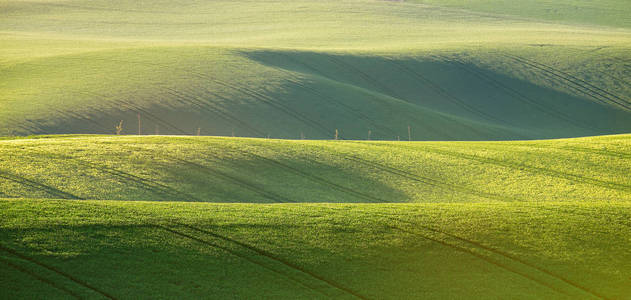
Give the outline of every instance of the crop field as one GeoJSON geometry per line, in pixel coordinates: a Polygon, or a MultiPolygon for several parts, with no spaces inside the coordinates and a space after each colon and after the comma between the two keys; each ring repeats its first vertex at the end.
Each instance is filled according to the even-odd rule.
{"type": "Polygon", "coordinates": [[[630,292],[631,260],[629,252],[631,228],[631,208],[627,202],[518,203],[450,204],[229,204],[54,200],[0,200],[3,217],[0,254],[2,292],[9,297],[31,297],[45,294],[51,297],[118,298],[313,298],[359,298],[374,299],[393,298],[471,298],[570,299],[627,298],[630,292]]]}
{"type": "Polygon", "coordinates": [[[631,299],[631,3],[627,0],[347,0],[182,0],[0,0],[0,299],[631,299]]]}
{"type": "Polygon", "coordinates": [[[631,9],[626,1],[600,1],[597,7],[591,1],[544,1],[551,11],[571,11],[559,24],[542,14],[542,19],[529,18],[544,6],[527,1],[516,7],[526,15],[511,15],[494,1],[468,1],[470,7],[459,7],[456,0],[415,3],[388,1],[154,1],[0,1],[0,39],[0,68],[4,77],[0,84],[0,135],[88,133],[112,134],[123,119],[123,134],[195,134],[252,137],[332,139],[337,128],[340,138],[389,140],[408,139],[407,126],[411,126],[413,140],[497,140],[555,138],[626,133],[631,129],[631,24],[631,9]],[[589,17],[614,12],[621,14],[618,18],[597,19],[589,17]],[[569,2],[576,2],[577,8],[566,8],[569,2]],[[488,6],[498,7],[496,13],[484,8],[488,6]]]}
{"type": "Polygon", "coordinates": [[[237,202],[254,203],[299,202],[385,203],[390,202],[469,202],[626,201],[631,199],[631,135],[616,135],[599,137],[543,141],[480,142],[415,142],[283,140],[219,137],[55,136],[0,141],[0,184],[4,198],[58,198],[75,199],[237,202]]]}
{"type": "Polygon", "coordinates": [[[0,174],[1,198],[0,262],[6,266],[0,283],[7,298],[39,296],[122,298],[148,297],[153,298],[203,297],[226,298],[451,298],[455,297],[504,298],[517,295],[525,299],[624,298],[630,294],[631,198],[631,135],[543,141],[465,142],[314,141],[208,137],[67,136],[3,139],[0,143],[0,174]],[[199,202],[232,202],[226,204],[199,202]]]}

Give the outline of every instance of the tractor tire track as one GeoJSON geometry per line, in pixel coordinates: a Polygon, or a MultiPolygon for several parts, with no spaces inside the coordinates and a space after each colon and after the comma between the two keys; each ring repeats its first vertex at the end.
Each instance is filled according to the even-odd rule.
{"type": "Polygon", "coordinates": [[[471,113],[476,114],[481,117],[487,120],[492,122],[496,122],[507,125],[511,125],[507,121],[500,119],[488,114],[481,110],[477,108],[466,103],[466,101],[452,94],[443,88],[438,84],[434,82],[418,72],[393,59],[389,59],[390,62],[402,70],[410,74],[417,79],[417,82],[419,82],[424,86],[428,88],[433,91],[444,99],[456,105],[461,107],[467,111],[471,113]]]}
{"type": "Polygon", "coordinates": [[[309,275],[309,276],[347,293],[359,299],[368,299],[357,292],[341,285],[341,284],[305,269],[295,264],[276,256],[271,253],[264,250],[248,244],[220,234],[211,231],[198,228],[188,224],[180,223],[175,223],[177,224],[198,232],[232,243],[252,251],[260,255],[280,263],[290,268],[305,274],[309,275]]]}
{"type": "Polygon", "coordinates": [[[26,186],[45,192],[50,195],[55,197],[65,199],[69,199],[82,200],[82,198],[67,192],[65,192],[54,187],[23,177],[18,175],[12,174],[5,170],[0,169],[0,178],[15,182],[22,185],[26,186]]]}
{"type": "Polygon", "coordinates": [[[59,109],[55,109],[56,112],[61,115],[69,119],[77,119],[88,123],[93,125],[95,129],[100,130],[101,130],[108,127],[103,124],[96,121],[91,118],[84,115],[81,115],[76,112],[70,111],[63,111],[59,109]]]}
{"type": "Polygon", "coordinates": [[[604,100],[592,94],[571,82],[569,82],[563,78],[556,75],[550,71],[536,68],[514,58],[509,56],[506,56],[510,59],[516,62],[531,68],[531,71],[535,72],[535,74],[541,75],[546,80],[551,83],[555,84],[559,87],[567,88],[569,91],[577,93],[579,95],[583,95],[596,101],[601,104],[606,105],[612,105],[606,100],[604,100]]]}
{"type": "Polygon", "coordinates": [[[269,165],[279,167],[297,175],[307,179],[311,181],[328,187],[338,191],[376,203],[383,203],[392,202],[386,200],[354,190],[332,182],[318,176],[305,172],[301,170],[280,162],[280,161],[265,157],[248,151],[243,149],[234,149],[240,152],[265,162],[269,165]]]}
{"type": "MultiPolygon", "coordinates": [[[[41,153],[35,152],[30,152],[25,155],[32,155],[47,158],[53,158],[61,160],[70,160],[90,169],[107,174],[111,176],[121,183],[126,184],[131,182],[142,188],[150,192],[178,199],[183,195],[198,202],[202,202],[204,201],[192,195],[182,191],[180,191],[155,181],[148,179],[120,170],[104,165],[98,164],[78,158],[66,155],[58,154],[41,153]]],[[[171,198],[167,198],[167,200],[171,200],[171,198]]]]}
{"type": "Polygon", "coordinates": [[[147,227],[153,227],[157,229],[163,230],[175,235],[181,237],[206,245],[215,248],[225,251],[230,254],[256,265],[262,268],[274,273],[307,289],[312,291],[323,295],[329,297],[329,295],[327,295],[318,289],[312,287],[294,278],[266,265],[251,258],[243,254],[226,247],[213,243],[191,235],[181,232],[169,227],[162,225],[153,225],[147,227]]]}
{"type": "Polygon", "coordinates": [[[562,75],[566,78],[573,80],[570,82],[579,82],[574,84],[578,85],[576,86],[582,85],[592,92],[605,98],[609,99],[609,97],[613,98],[624,103],[628,105],[631,104],[630,99],[625,99],[615,94],[588,82],[567,72],[561,70],[536,61],[527,59],[522,57],[517,57],[522,60],[541,67],[542,68],[550,70],[555,73],[562,75]]]}
{"type": "Polygon", "coordinates": [[[136,105],[128,101],[122,100],[116,100],[112,101],[105,96],[92,92],[81,91],[76,93],[88,95],[94,97],[116,104],[120,106],[126,107],[130,110],[132,110],[142,114],[142,115],[155,122],[182,134],[186,135],[190,134],[171,123],[136,105]]]}
{"type": "Polygon", "coordinates": [[[142,116],[154,121],[156,123],[162,124],[162,125],[175,131],[183,135],[190,135],[190,133],[185,131],[169,122],[155,115],[147,110],[140,107],[128,101],[122,100],[114,101],[114,103],[119,103],[117,104],[128,107],[130,109],[142,114],[142,116]]]}
{"type": "Polygon", "coordinates": [[[577,88],[581,90],[583,94],[600,101],[612,103],[628,111],[631,111],[631,104],[629,101],[593,85],[568,73],[546,65],[530,60],[521,57],[508,54],[501,54],[504,56],[543,72],[550,76],[555,77],[561,80],[574,85],[577,88]]]}
{"type": "Polygon", "coordinates": [[[264,189],[246,180],[241,179],[230,175],[226,173],[210,167],[201,164],[186,160],[174,157],[170,157],[170,159],[199,170],[205,173],[210,174],[223,179],[228,182],[242,187],[262,196],[263,197],[273,201],[273,202],[286,203],[292,203],[296,201],[290,199],[272,192],[267,191],[264,189]]]}
{"type": "MultiPolygon", "coordinates": [[[[288,106],[277,101],[270,97],[253,90],[246,87],[234,85],[211,77],[206,74],[179,67],[172,67],[178,70],[183,71],[200,79],[212,82],[249,96],[262,102],[317,130],[322,132],[323,136],[329,136],[333,131],[322,124],[311,119],[302,113],[293,109],[288,106]]],[[[165,121],[158,117],[154,116],[147,111],[126,101],[119,100],[118,103],[131,107],[135,110],[151,116],[156,121],[161,123],[185,135],[190,134],[165,121]]],[[[119,60],[99,59],[103,61],[125,63],[144,65],[165,68],[171,67],[167,65],[143,62],[119,60]]]]}
{"type": "MultiPolygon", "coordinates": [[[[173,156],[168,154],[160,153],[154,153],[154,155],[158,155],[168,160],[181,163],[205,173],[221,179],[227,182],[244,188],[274,202],[283,203],[295,203],[295,201],[278,194],[270,192],[247,180],[236,177],[214,168],[198,163],[173,156]]],[[[145,149],[138,147],[126,147],[129,149],[136,151],[146,151],[145,149]]],[[[216,160],[221,161],[221,158],[215,155],[207,154],[208,155],[216,160]]]]}
{"type": "MultiPolygon", "coordinates": [[[[444,155],[477,162],[485,164],[491,164],[521,171],[527,171],[534,174],[550,176],[575,182],[589,184],[605,188],[623,191],[627,191],[631,190],[631,185],[629,185],[601,180],[580,175],[534,166],[523,163],[519,163],[484,157],[456,152],[440,149],[425,147],[422,151],[444,155]]],[[[400,146],[399,147],[409,148],[411,147],[400,146]]]]}
{"type": "MultiPolygon", "coordinates": [[[[319,76],[321,76],[329,80],[338,81],[334,79],[331,79],[322,72],[314,67],[304,62],[298,60],[285,53],[280,54],[287,60],[291,61],[295,64],[302,66],[307,69],[310,70],[319,76]]],[[[487,134],[482,132],[475,128],[461,121],[450,118],[441,114],[436,114],[436,117],[441,118],[449,122],[456,122],[468,130],[481,136],[487,136],[487,134]]],[[[399,135],[392,129],[384,125],[379,125],[367,116],[361,117],[368,122],[370,119],[370,123],[377,128],[381,127],[387,130],[389,134],[395,137],[399,135]]],[[[393,97],[397,95],[382,94],[385,96],[389,97],[393,97]]],[[[496,131],[495,134],[497,134],[498,129],[493,129],[495,130],[488,129],[489,132],[496,131]]],[[[373,95],[370,95],[374,100],[381,101],[373,95]]],[[[408,103],[407,101],[403,100],[403,98],[394,98],[408,103]]],[[[432,127],[426,124],[425,123],[424,127],[432,127]]],[[[505,136],[503,133],[498,136],[505,136]]],[[[337,101],[341,105],[345,105],[338,101],[337,101]]],[[[515,133],[511,133],[511,135],[515,136],[515,133]]],[[[373,78],[369,81],[375,81],[373,78]]],[[[365,72],[364,75],[369,76],[365,72]]],[[[348,108],[353,112],[352,108],[348,108]]],[[[396,61],[392,60],[393,64],[396,61]]],[[[523,137],[527,139],[529,137],[523,137]]],[[[402,67],[399,65],[400,69],[402,67]]],[[[375,93],[379,93],[378,91],[375,93]]]]}
{"type": "Polygon", "coordinates": [[[381,92],[392,97],[400,99],[405,99],[400,96],[397,92],[391,89],[384,84],[383,84],[372,76],[349,63],[344,61],[340,58],[335,55],[327,55],[326,58],[332,62],[332,63],[341,67],[344,69],[350,70],[358,75],[366,82],[377,88],[381,90],[381,92]]]}
{"type": "Polygon", "coordinates": [[[65,287],[43,277],[34,272],[27,270],[27,269],[0,258],[0,263],[5,264],[14,269],[30,276],[41,282],[46,284],[67,294],[76,299],[82,299],[79,295],[71,290],[66,288],[65,287]]]}
{"type": "MultiPolygon", "coordinates": [[[[514,201],[516,200],[506,196],[495,194],[482,192],[462,187],[432,178],[419,175],[397,168],[376,162],[367,160],[350,154],[338,153],[341,158],[376,169],[404,178],[418,182],[427,185],[448,190],[453,192],[467,194],[492,200],[509,201],[514,201]]],[[[359,142],[349,141],[351,143],[357,143],[359,142]]]]}
{"type": "MultiPolygon", "coordinates": [[[[585,212],[580,212],[564,209],[558,208],[560,207],[551,208],[540,206],[539,205],[538,209],[542,209],[555,213],[561,212],[566,214],[575,216],[586,217],[594,219],[605,219],[604,217],[608,215],[602,214],[598,214],[596,215],[585,212]]],[[[615,223],[619,225],[631,228],[631,223],[625,223],[613,221],[613,220],[608,218],[607,221],[609,223],[615,223]]]]}
{"type": "MultiPolygon", "coordinates": [[[[502,120],[489,115],[473,107],[471,107],[459,98],[452,99],[453,96],[437,84],[431,81],[421,74],[393,59],[390,59],[393,64],[403,71],[408,73],[415,77],[419,83],[426,88],[431,90],[438,94],[439,96],[455,105],[460,107],[472,114],[477,115],[488,121],[511,125],[502,120]]],[[[482,137],[486,137],[490,134],[494,134],[499,137],[507,136],[505,132],[496,128],[487,128],[487,134],[478,128],[473,127],[473,126],[453,117],[449,117],[439,113],[435,115],[450,123],[455,122],[469,131],[482,137]]],[[[526,139],[530,137],[522,136],[515,132],[508,132],[510,136],[517,136],[526,139]]]]}
{"type": "Polygon", "coordinates": [[[259,100],[273,108],[280,111],[297,120],[313,128],[317,131],[320,131],[324,136],[328,136],[333,131],[329,128],[318,122],[311,119],[302,113],[291,108],[285,104],[283,104],[272,98],[259,92],[246,87],[234,85],[208,76],[204,74],[196,72],[188,72],[201,79],[206,80],[231,89],[259,100]]]}
{"type": "Polygon", "coordinates": [[[606,297],[578,283],[568,279],[522,259],[518,257],[505,252],[498,249],[487,246],[477,241],[466,239],[456,235],[437,229],[431,227],[418,224],[398,218],[396,216],[384,214],[379,214],[396,222],[402,222],[412,226],[452,238],[473,246],[487,251],[491,253],[505,258],[529,267],[563,282],[573,287],[598,298],[605,299],[606,297]]]}
{"type": "Polygon", "coordinates": [[[109,299],[115,300],[116,298],[110,294],[70,274],[62,271],[56,268],[40,262],[31,257],[27,256],[16,251],[10,248],[4,246],[0,244],[0,250],[4,251],[13,255],[21,259],[28,261],[46,269],[53,272],[58,274],[74,282],[83,287],[99,294],[109,299]]]}
{"type": "Polygon", "coordinates": [[[337,107],[358,119],[363,121],[371,125],[375,130],[382,128],[381,130],[388,132],[391,135],[396,135],[396,133],[390,128],[384,125],[377,124],[374,120],[360,111],[354,109],[350,106],[343,103],[315,89],[295,80],[288,79],[288,81],[313,95],[318,99],[323,100],[328,103],[337,107]]]}
{"type": "Polygon", "coordinates": [[[615,152],[617,151],[605,150],[593,149],[581,147],[571,146],[564,146],[560,147],[554,147],[554,149],[566,150],[570,151],[588,153],[618,158],[625,159],[631,159],[631,153],[615,152]]]}
{"type": "MultiPolygon", "coordinates": [[[[245,121],[225,111],[195,95],[189,91],[177,90],[169,88],[166,88],[168,94],[181,99],[195,106],[201,110],[214,114],[218,116],[228,122],[238,126],[246,129],[252,132],[254,136],[264,137],[265,134],[245,121]]],[[[204,90],[204,94],[209,94],[214,97],[220,98],[225,100],[229,100],[206,90],[204,90]]]]}
{"type": "Polygon", "coordinates": [[[354,156],[347,155],[344,158],[348,160],[378,169],[382,171],[408,179],[427,185],[456,192],[484,198],[494,200],[507,201],[511,201],[512,199],[497,194],[485,193],[451,184],[428,177],[422,176],[391,167],[386,165],[371,161],[370,161],[354,156]]]}
{"type": "MultiPolygon", "coordinates": [[[[355,116],[358,119],[362,120],[371,125],[376,129],[381,128],[390,135],[397,136],[396,132],[390,128],[384,125],[380,125],[371,118],[360,111],[353,109],[352,107],[325,94],[296,80],[289,79],[288,81],[298,86],[314,95],[319,99],[325,100],[329,103],[337,106],[348,113],[355,116]]],[[[285,53],[278,53],[284,58],[313,72],[315,76],[321,76],[328,80],[337,81],[330,78],[320,71],[306,63],[298,60],[285,53]]],[[[274,67],[288,75],[293,75],[287,70],[280,67],[274,67]]]]}
{"type": "Polygon", "coordinates": [[[390,228],[396,230],[415,236],[417,236],[436,243],[444,246],[451,249],[471,255],[483,261],[496,266],[509,272],[519,276],[555,291],[556,292],[569,296],[566,292],[552,285],[547,282],[541,280],[507,265],[497,261],[475,252],[470,249],[448,243],[437,238],[432,237],[428,235],[422,234],[418,232],[408,230],[397,226],[389,225],[390,228]]]}
{"type": "Polygon", "coordinates": [[[596,133],[603,131],[587,124],[583,124],[578,122],[571,116],[549,106],[546,106],[531,98],[523,94],[517,90],[484,73],[469,66],[457,58],[450,58],[442,56],[437,56],[437,58],[441,59],[471,74],[492,86],[501,90],[523,103],[525,103],[533,107],[540,112],[562,120],[576,127],[586,129],[596,133]]]}

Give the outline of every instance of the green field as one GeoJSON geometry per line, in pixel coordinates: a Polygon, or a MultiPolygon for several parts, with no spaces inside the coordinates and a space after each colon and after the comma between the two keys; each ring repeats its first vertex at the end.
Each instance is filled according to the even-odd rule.
{"type": "Polygon", "coordinates": [[[7,297],[45,297],[134,298],[341,298],[392,299],[410,298],[549,299],[592,299],[605,298],[628,299],[630,293],[631,259],[629,252],[631,228],[631,208],[628,203],[587,202],[559,203],[550,202],[461,204],[227,204],[54,200],[8,200],[0,202],[3,217],[0,254],[2,294],[7,297]]]}
{"type": "Polygon", "coordinates": [[[631,3],[627,0],[412,0],[406,1],[346,0],[135,1],[131,0],[0,0],[0,299],[352,299],[631,299],[631,3]]]}
{"type": "Polygon", "coordinates": [[[284,140],[211,137],[156,137],[77,136],[0,140],[0,184],[3,188],[0,197],[21,198],[56,198],[79,199],[232,202],[261,203],[286,202],[405,202],[475,202],[620,201],[631,200],[631,135],[612,136],[546,141],[480,142],[417,142],[284,140]]]}
{"type": "Polygon", "coordinates": [[[566,8],[571,1],[536,3],[532,0],[506,10],[498,1],[472,1],[461,8],[456,0],[413,3],[390,1],[149,1],[0,1],[0,69],[4,77],[0,83],[0,135],[17,135],[65,133],[113,133],[120,120],[124,120],[123,134],[138,134],[137,116],[141,114],[141,134],[196,134],[253,137],[331,139],[336,129],[342,139],[408,140],[407,127],[411,126],[412,140],[494,140],[555,138],[627,133],[631,130],[631,16],[631,9],[625,1],[575,1],[577,9],[566,8]],[[570,13],[559,24],[554,17],[538,13],[543,8],[570,13]],[[518,9],[523,15],[510,13],[518,9]]]}
{"type": "Polygon", "coordinates": [[[204,137],[45,136],[0,140],[0,184],[5,200],[0,201],[0,263],[6,265],[0,283],[5,297],[64,297],[157,298],[204,297],[223,298],[461,298],[579,299],[602,298],[627,299],[630,294],[631,192],[631,135],[543,141],[483,142],[403,142],[315,141],[204,137]],[[198,203],[202,201],[234,203],[198,203]]]}

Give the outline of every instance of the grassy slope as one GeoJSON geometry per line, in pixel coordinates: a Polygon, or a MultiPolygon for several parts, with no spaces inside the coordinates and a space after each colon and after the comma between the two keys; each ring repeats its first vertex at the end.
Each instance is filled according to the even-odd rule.
{"type": "Polygon", "coordinates": [[[288,204],[266,205],[48,200],[1,200],[0,205],[0,262],[3,266],[0,278],[1,296],[22,297],[42,292],[51,297],[74,295],[96,298],[102,293],[117,298],[284,298],[337,298],[400,299],[405,298],[564,299],[627,298],[631,292],[629,244],[631,208],[627,203],[505,203],[457,204],[288,204]],[[8,265],[18,266],[22,272],[8,265]]]}
{"type": "Polygon", "coordinates": [[[5,17],[0,20],[3,42],[0,56],[4,77],[0,84],[0,134],[63,133],[111,133],[120,119],[124,120],[126,133],[136,133],[136,113],[142,113],[144,133],[192,134],[200,127],[203,134],[262,137],[297,138],[302,133],[308,138],[330,138],[338,128],[344,138],[366,138],[369,129],[373,139],[393,139],[407,135],[407,124],[415,130],[414,140],[546,138],[629,132],[631,126],[628,60],[631,35],[627,29],[541,23],[500,15],[487,15],[456,9],[388,1],[314,2],[220,2],[190,1],[176,5],[167,2],[105,1],[24,2],[3,1],[5,17]]]}
{"type": "MultiPolygon", "coordinates": [[[[0,198],[20,198],[0,201],[0,298],[46,297],[193,298],[213,296],[217,298],[407,298],[622,298],[631,294],[629,255],[630,216],[629,135],[564,140],[517,142],[408,143],[155,137],[44,137],[0,140],[0,198]],[[132,200],[239,202],[380,202],[371,204],[279,204],[273,205],[112,201],[103,199],[132,200]],[[85,198],[97,201],[54,200],[50,198],[85,198]],[[381,202],[436,202],[421,204],[386,204],[381,202]]],[[[110,133],[121,118],[125,121],[125,133],[135,133],[136,112],[143,116],[143,133],[193,133],[250,136],[332,138],[334,128],[341,129],[342,137],[383,139],[405,138],[410,124],[413,139],[500,139],[560,137],[629,132],[630,58],[629,5],[619,1],[599,1],[599,7],[585,1],[526,2],[503,7],[498,1],[468,1],[467,6],[446,0],[431,6],[389,1],[212,1],[149,1],[0,1],[0,135],[42,133],[110,133]]]]}
{"type": "Polygon", "coordinates": [[[411,142],[298,141],[233,138],[197,137],[56,137],[37,139],[0,140],[0,197],[186,201],[239,202],[467,202],[494,201],[612,201],[631,200],[630,170],[631,135],[544,141],[489,142],[411,142]]]}
{"type": "Polygon", "coordinates": [[[589,24],[614,27],[631,28],[631,21],[628,17],[631,12],[631,7],[627,1],[623,0],[603,0],[599,1],[583,0],[527,0],[516,2],[500,0],[470,0],[466,1],[456,0],[413,0],[414,2],[437,5],[441,5],[488,13],[513,15],[536,20],[542,20],[575,24],[589,24]]]}

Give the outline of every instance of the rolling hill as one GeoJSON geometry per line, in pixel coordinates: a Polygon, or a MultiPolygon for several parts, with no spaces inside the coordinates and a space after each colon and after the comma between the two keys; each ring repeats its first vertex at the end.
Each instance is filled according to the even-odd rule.
{"type": "Polygon", "coordinates": [[[631,129],[630,47],[629,6],[612,0],[597,6],[584,1],[576,2],[580,10],[570,10],[567,1],[540,5],[531,1],[515,6],[526,15],[513,14],[495,1],[473,1],[459,7],[456,1],[426,1],[422,3],[387,1],[218,1],[150,2],[122,1],[2,1],[0,64],[4,79],[0,83],[0,135],[79,133],[114,133],[114,127],[123,119],[123,134],[138,134],[138,114],[142,134],[216,135],[252,137],[332,139],[337,128],[341,139],[407,140],[410,125],[413,140],[494,140],[556,138],[626,133],[631,129]],[[572,12],[564,24],[554,23],[554,17],[533,18],[542,6],[553,11],[572,12]],[[624,16],[605,20],[588,18],[615,10],[624,16]]]}
{"type": "Polygon", "coordinates": [[[520,202],[555,201],[631,201],[631,135],[612,136],[548,141],[480,142],[419,142],[283,140],[215,137],[113,136],[78,136],[0,140],[0,197],[17,198],[49,198],[121,200],[187,201],[264,203],[285,202],[376,202],[475,202],[498,201],[520,202]]]}
{"type": "Polygon", "coordinates": [[[536,0],[282,1],[268,0],[210,1],[0,0],[0,299],[203,299],[631,299],[631,59],[631,5],[625,0],[536,0]]]}
{"type": "Polygon", "coordinates": [[[629,244],[631,208],[627,202],[505,202],[457,204],[450,203],[406,204],[234,204],[111,201],[39,200],[0,200],[0,297],[5,298],[55,298],[132,299],[136,298],[342,299],[433,299],[456,298],[481,299],[627,299],[630,292],[629,244]]]}
{"type": "Polygon", "coordinates": [[[214,137],[123,136],[65,136],[56,135],[0,139],[0,298],[259,298],[414,299],[418,298],[623,299],[629,295],[629,244],[631,208],[629,178],[631,135],[622,135],[547,141],[461,142],[312,141],[214,137]]]}

